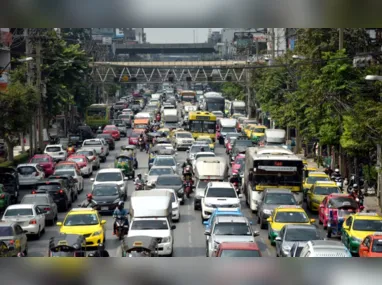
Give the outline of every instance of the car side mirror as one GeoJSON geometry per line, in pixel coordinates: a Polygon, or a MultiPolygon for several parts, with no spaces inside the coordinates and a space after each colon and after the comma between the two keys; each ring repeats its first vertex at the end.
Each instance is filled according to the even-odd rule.
{"type": "Polygon", "coordinates": [[[310,219],[310,223],[313,223],[311,224],[315,223],[316,220],[314,219],[310,219]]]}
{"type": "Polygon", "coordinates": [[[280,238],[279,236],[275,238],[275,241],[277,241],[281,242],[282,241],[281,236],[280,238]]]}
{"type": "Polygon", "coordinates": [[[363,251],[368,251],[369,250],[367,246],[361,244],[360,246],[360,250],[363,251]]]}
{"type": "Polygon", "coordinates": [[[171,231],[172,230],[176,229],[176,225],[172,225],[171,227],[171,231]]]}
{"type": "Polygon", "coordinates": [[[57,222],[56,225],[58,226],[62,226],[63,225],[62,222],[57,222]]]}
{"type": "Polygon", "coordinates": [[[260,236],[260,232],[258,231],[254,231],[253,236],[255,237],[260,236]]]}
{"type": "Polygon", "coordinates": [[[104,220],[101,220],[101,225],[107,224],[105,223],[108,221],[104,220]]]}
{"type": "Polygon", "coordinates": [[[94,178],[90,178],[90,181],[93,182],[96,180],[94,178]]]}
{"type": "Polygon", "coordinates": [[[272,217],[271,217],[267,218],[268,223],[269,222],[272,222],[273,221],[272,217]]]}
{"type": "Polygon", "coordinates": [[[207,230],[204,232],[204,235],[209,236],[211,235],[211,232],[207,230]]]}

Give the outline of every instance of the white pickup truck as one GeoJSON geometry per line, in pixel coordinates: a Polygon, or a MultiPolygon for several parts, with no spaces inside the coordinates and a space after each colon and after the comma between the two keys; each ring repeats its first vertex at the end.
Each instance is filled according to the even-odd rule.
{"type": "Polygon", "coordinates": [[[106,160],[106,156],[110,155],[109,154],[109,148],[108,144],[104,139],[100,138],[96,138],[94,139],[89,139],[84,141],[82,145],[82,149],[88,149],[95,150],[97,154],[100,158],[102,162],[105,162],[106,160]]]}

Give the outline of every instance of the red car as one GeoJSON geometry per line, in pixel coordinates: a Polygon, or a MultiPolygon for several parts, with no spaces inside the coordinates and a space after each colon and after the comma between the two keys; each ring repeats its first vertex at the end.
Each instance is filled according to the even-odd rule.
{"type": "Polygon", "coordinates": [[[38,163],[43,169],[46,177],[51,175],[54,173],[56,164],[51,156],[47,154],[36,154],[38,155],[34,155],[30,160],[29,163],[38,163]]]}
{"type": "Polygon", "coordinates": [[[329,216],[329,209],[340,209],[347,210],[350,214],[355,213],[360,211],[360,210],[357,203],[350,195],[346,194],[341,194],[335,193],[327,196],[324,199],[320,205],[318,214],[319,216],[319,223],[322,223],[325,229],[327,228],[329,216]]]}
{"type": "Polygon", "coordinates": [[[235,173],[237,174],[241,171],[244,166],[245,162],[245,155],[243,154],[238,154],[233,162],[231,163],[232,167],[232,173],[235,174],[235,173]]]}
{"type": "Polygon", "coordinates": [[[113,138],[115,140],[120,140],[120,132],[116,126],[114,125],[107,125],[103,130],[103,134],[110,134],[113,138]]]}
{"type": "Polygon", "coordinates": [[[227,155],[228,154],[230,154],[232,150],[234,140],[236,140],[239,135],[240,134],[235,135],[227,134],[227,136],[225,140],[225,146],[227,155]]]}
{"type": "MultiPolygon", "coordinates": [[[[138,139],[140,135],[144,133],[143,131],[133,131],[129,137],[129,144],[133,145],[137,145],[138,143],[138,139]]],[[[143,136],[144,138],[146,137],[144,136],[143,136]]]]}
{"type": "Polygon", "coordinates": [[[255,242],[223,242],[218,245],[218,247],[212,256],[215,257],[262,257],[261,251],[260,250],[258,246],[255,242]]]}
{"type": "Polygon", "coordinates": [[[368,257],[381,258],[382,256],[382,233],[380,232],[374,232],[376,233],[367,236],[363,241],[359,248],[359,257],[368,257]]]}

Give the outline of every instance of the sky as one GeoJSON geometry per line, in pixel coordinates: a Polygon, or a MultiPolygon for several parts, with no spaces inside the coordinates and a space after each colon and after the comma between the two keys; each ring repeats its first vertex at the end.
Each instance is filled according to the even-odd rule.
{"type": "MultiPolygon", "coordinates": [[[[207,41],[208,35],[208,28],[145,28],[144,31],[146,34],[146,41],[150,43],[194,43],[194,30],[195,32],[195,43],[203,43],[207,41]]],[[[211,31],[220,31],[220,28],[215,28],[211,31]]]]}

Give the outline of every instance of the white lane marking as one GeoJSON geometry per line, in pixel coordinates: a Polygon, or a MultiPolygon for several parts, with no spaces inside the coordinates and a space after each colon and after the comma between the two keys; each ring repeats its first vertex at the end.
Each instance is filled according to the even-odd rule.
{"type": "MultiPolygon", "coordinates": [[[[188,228],[189,242],[189,246],[191,249],[192,245],[192,226],[191,228],[192,224],[190,219],[188,222],[188,228]]],[[[188,215],[191,215],[191,204],[188,204],[187,209],[188,215]]]]}

